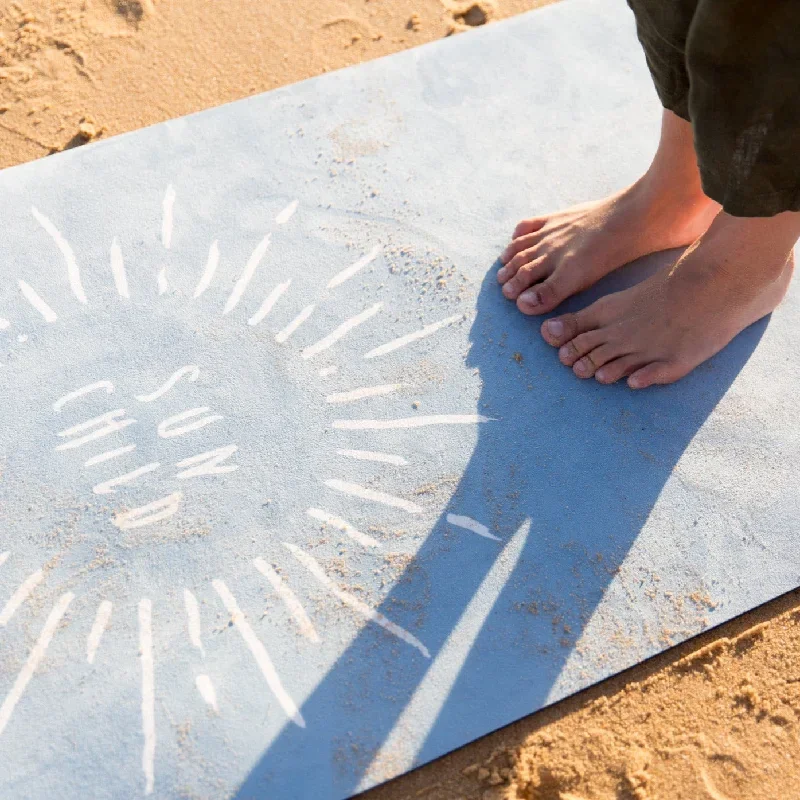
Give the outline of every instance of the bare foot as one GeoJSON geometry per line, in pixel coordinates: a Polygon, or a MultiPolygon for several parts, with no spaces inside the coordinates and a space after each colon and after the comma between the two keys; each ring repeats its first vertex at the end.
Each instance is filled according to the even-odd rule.
{"type": "Polygon", "coordinates": [[[602,201],[584,204],[561,212],[520,222],[509,245],[501,257],[503,265],[498,274],[504,296],[517,302],[518,309],[527,314],[545,314],[568,297],[587,288],[615,269],[649,253],[691,244],[706,230],[719,210],[719,206],[703,194],[694,151],[690,124],[670,112],[664,112],[661,141],[652,165],[641,179],[626,189],[602,201]]]}
{"type": "Polygon", "coordinates": [[[739,332],[775,309],[787,291],[794,264],[792,249],[800,232],[800,213],[787,212],[771,218],[735,218],[721,212],[707,232],[676,263],[630,289],[603,297],[582,311],[550,319],[542,324],[542,335],[549,344],[559,348],[559,359],[581,378],[595,377],[600,383],[612,383],[626,376],[631,389],[674,382],[725,347],[739,332]]]}

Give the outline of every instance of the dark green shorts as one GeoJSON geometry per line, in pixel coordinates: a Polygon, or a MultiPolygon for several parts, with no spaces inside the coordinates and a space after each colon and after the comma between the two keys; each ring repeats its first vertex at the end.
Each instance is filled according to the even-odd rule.
{"type": "Polygon", "coordinates": [[[662,105],[692,123],[704,192],[735,216],[770,216],[786,210],[800,211],[800,0],[627,0],[636,17],[637,30],[662,105]]]}

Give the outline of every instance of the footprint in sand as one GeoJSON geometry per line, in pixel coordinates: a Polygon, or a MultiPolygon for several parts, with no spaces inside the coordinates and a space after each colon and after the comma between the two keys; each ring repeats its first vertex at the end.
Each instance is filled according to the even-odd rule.
{"type": "Polygon", "coordinates": [[[152,0],[94,0],[87,7],[87,14],[86,21],[93,32],[112,37],[132,35],[141,25],[157,14],[152,0]]]}
{"type": "Polygon", "coordinates": [[[145,17],[154,13],[154,9],[152,0],[111,0],[111,4],[115,13],[131,23],[137,24],[142,21],[145,17]]]}
{"type": "Polygon", "coordinates": [[[471,27],[481,26],[493,19],[497,11],[495,4],[489,0],[479,0],[475,2],[471,0],[442,0],[442,4],[453,19],[449,33],[454,33],[466,30],[471,27]]]}

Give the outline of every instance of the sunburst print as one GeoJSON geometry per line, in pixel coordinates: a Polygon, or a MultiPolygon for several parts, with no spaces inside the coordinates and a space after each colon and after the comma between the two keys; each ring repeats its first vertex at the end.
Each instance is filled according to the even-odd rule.
{"type": "MultiPolygon", "coordinates": [[[[10,402],[2,436],[6,458],[2,569],[24,575],[0,601],[0,628],[12,627],[21,609],[43,593],[53,570],[69,565],[68,587],[41,610],[40,625],[0,706],[0,738],[35,722],[19,705],[34,693],[50,649],[61,637],[91,668],[84,680],[121,670],[128,679],[135,664],[137,695],[121,692],[140,721],[139,777],[127,776],[131,795],[149,795],[158,787],[157,686],[166,637],[170,649],[184,649],[193,667],[181,677],[211,714],[230,714],[219,686],[232,654],[208,647],[209,633],[223,614],[264,680],[261,687],[289,725],[308,725],[286,674],[302,670],[329,635],[317,621],[320,604],[349,609],[366,625],[378,626],[412,658],[431,659],[422,634],[401,625],[341,579],[351,558],[366,572],[383,569],[387,550],[382,522],[442,512],[417,495],[390,489],[392,473],[420,469],[419,455],[408,451],[408,429],[481,426],[492,421],[467,406],[426,412],[409,401],[409,383],[387,375],[381,364],[387,354],[414,347],[465,321],[465,311],[426,316],[415,328],[396,320],[384,300],[369,298],[368,283],[361,287],[362,308],[326,328],[316,322],[320,305],[336,309],[342,293],[382,262],[384,246],[378,240],[347,263],[335,264],[315,297],[302,293],[271,259],[273,243],[304,214],[302,200],[292,200],[278,211],[232,280],[221,275],[225,251],[216,238],[207,243],[207,259],[189,277],[181,265],[186,292],[173,288],[177,259],[171,258],[181,200],[180,187],[169,185],[162,196],[159,238],[163,259],[148,287],[129,273],[129,255],[113,234],[105,261],[87,261],[63,233],[57,213],[43,206],[29,208],[41,250],[48,250],[52,281],[18,272],[16,297],[8,296],[0,326],[17,342],[3,371],[10,402]],[[277,654],[259,630],[256,610],[237,592],[245,549],[247,570],[277,602],[270,615],[296,642],[294,653],[283,641],[277,654]],[[53,335],[69,337],[68,357],[54,369],[31,348],[53,335]],[[292,474],[313,470],[317,491],[294,497],[292,474]],[[118,617],[135,624],[136,637],[107,648],[118,617]],[[341,563],[335,572],[316,551],[329,540],[336,540],[341,563]],[[177,541],[190,582],[181,583],[169,565],[177,541]],[[341,380],[341,354],[357,359],[358,381],[341,380]],[[394,398],[402,398],[403,415],[380,406],[394,398]],[[29,388],[31,395],[14,399],[14,387],[29,388]],[[34,537],[28,521],[51,533],[34,537]],[[170,316],[177,303],[185,306],[182,318],[170,316]],[[317,476],[315,461],[334,468],[317,476]],[[378,478],[363,479],[370,469],[379,469],[378,478]],[[357,334],[370,328],[369,345],[357,334]]],[[[451,512],[446,520],[464,535],[499,541],[484,521],[451,512]]]]}

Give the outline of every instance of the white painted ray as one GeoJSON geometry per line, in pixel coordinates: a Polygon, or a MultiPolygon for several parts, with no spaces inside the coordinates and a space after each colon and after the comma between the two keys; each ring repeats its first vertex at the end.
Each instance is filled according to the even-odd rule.
{"type": "Polygon", "coordinates": [[[144,598],[140,600],[138,607],[139,627],[139,644],[142,679],[141,689],[142,697],[141,705],[143,742],[142,761],[142,766],[145,777],[145,795],[152,794],[154,787],[154,761],[156,741],[155,720],[154,667],[152,625],[152,605],[149,599],[144,598]]]}
{"type": "Polygon", "coordinates": [[[48,323],[54,323],[58,318],[54,311],[28,283],[20,279],[18,284],[23,296],[30,304],[43,318],[48,323]]]}
{"type": "Polygon", "coordinates": [[[98,426],[109,421],[115,421],[126,413],[124,409],[116,409],[77,424],[57,433],[58,437],[69,437],[98,426]]]}
{"type": "Polygon", "coordinates": [[[356,315],[346,320],[325,337],[316,343],[303,350],[301,354],[303,359],[309,359],[327,350],[352,330],[368,320],[380,311],[383,306],[383,302],[379,302],[356,315]]]}
{"type": "Polygon", "coordinates": [[[299,201],[295,200],[288,205],[276,216],[275,221],[276,225],[282,225],[289,221],[289,220],[295,213],[298,207],[299,201]]]}
{"type": "Polygon", "coordinates": [[[313,508],[309,508],[306,513],[311,517],[325,524],[340,530],[355,541],[364,546],[373,547],[381,547],[380,543],[372,537],[361,532],[345,520],[337,517],[324,510],[313,508]]]}
{"type": "Polygon", "coordinates": [[[132,418],[124,418],[125,409],[117,409],[78,424],[58,433],[59,438],[71,437],[84,431],[91,431],[84,436],[80,436],[55,447],[56,452],[77,448],[89,442],[105,437],[123,429],[138,421],[132,418]]]}
{"type": "Polygon", "coordinates": [[[300,727],[305,728],[306,724],[298,708],[283,686],[271,659],[265,647],[255,634],[246,617],[239,607],[235,598],[222,580],[214,579],[212,585],[222,600],[234,624],[253,655],[269,688],[280,704],[291,721],[300,727]]]}
{"type": "Polygon", "coordinates": [[[283,344],[311,315],[315,309],[315,303],[307,306],[282,330],[275,337],[276,341],[283,344]]]}
{"type": "Polygon", "coordinates": [[[430,658],[430,653],[423,643],[412,634],[390,620],[382,614],[369,606],[358,598],[338,587],[328,576],[317,561],[310,555],[291,543],[283,542],[283,544],[312,575],[315,579],[343,603],[356,610],[367,619],[379,625],[396,637],[416,648],[426,658],[430,658]]]}
{"type": "Polygon", "coordinates": [[[196,686],[201,696],[208,706],[212,708],[215,713],[219,713],[216,691],[212,681],[208,675],[204,674],[199,674],[196,678],[196,686]]]}
{"type": "Polygon", "coordinates": [[[335,420],[332,424],[333,429],[350,430],[385,430],[414,428],[437,425],[469,425],[495,421],[491,418],[473,414],[463,414],[461,415],[432,415],[407,418],[376,420],[361,419],[353,420],[335,420]]]}
{"type": "Polygon", "coordinates": [[[44,574],[42,569],[38,569],[24,580],[17,589],[11,596],[0,612],[0,626],[5,626],[38,585],[43,581],[44,574]]]}
{"type": "Polygon", "coordinates": [[[338,371],[338,366],[333,365],[327,367],[321,368],[318,373],[320,377],[326,377],[335,373],[338,371]]]}
{"type": "Polygon", "coordinates": [[[122,456],[136,449],[136,445],[132,444],[101,453],[88,459],[84,463],[84,467],[90,467],[122,456]]]}
{"type": "Polygon", "coordinates": [[[114,516],[112,523],[117,527],[123,530],[134,529],[158,522],[173,516],[179,509],[183,494],[182,492],[176,492],[148,504],[114,516]]]}
{"type": "Polygon", "coordinates": [[[159,297],[168,291],[169,287],[167,276],[167,267],[162,267],[157,276],[157,285],[159,297]]]}
{"type": "Polygon", "coordinates": [[[224,418],[220,415],[211,415],[207,416],[188,424],[175,428],[171,427],[185,420],[202,415],[211,410],[207,407],[200,407],[189,409],[167,418],[158,424],[157,430],[160,437],[165,438],[172,438],[180,436],[202,428],[224,418]]]}
{"type": "Polygon", "coordinates": [[[291,284],[291,278],[273,288],[254,315],[248,321],[249,326],[254,326],[260,323],[270,312],[279,298],[284,294],[291,284]]]}
{"type": "Polygon", "coordinates": [[[419,513],[423,511],[421,507],[414,503],[403,498],[378,491],[352,483],[335,479],[323,481],[327,487],[340,492],[363,499],[400,509],[413,514],[419,513]]]}
{"type": "Polygon", "coordinates": [[[147,403],[155,401],[170,391],[177,382],[186,375],[188,381],[195,382],[199,376],[200,372],[199,368],[194,365],[189,365],[176,370],[167,380],[164,384],[152,393],[147,395],[136,395],[135,399],[140,402],[147,403]]]}
{"type": "Polygon", "coordinates": [[[398,466],[405,466],[409,462],[401,456],[372,451],[339,449],[336,454],[359,460],[387,463],[398,466]]]}
{"type": "Polygon", "coordinates": [[[232,465],[218,466],[238,450],[238,446],[234,444],[196,455],[183,460],[177,463],[176,467],[184,470],[176,474],[177,479],[186,479],[205,475],[224,474],[232,472],[238,469],[240,465],[232,465]]]}
{"type": "Polygon", "coordinates": [[[1,737],[10,720],[14,710],[40,663],[69,605],[74,598],[74,594],[69,592],[62,596],[51,611],[33,648],[25,664],[18,675],[10,691],[0,706],[0,735],[1,737]]]}
{"type": "Polygon", "coordinates": [[[114,391],[114,385],[109,381],[103,380],[82,387],[66,394],[55,401],[52,406],[54,411],[58,413],[66,404],[95,391],[105,390],[108,395],[114,391]]]}
{"type": "Polygon", "coordinates": [[[0,317],[0,330],[6,330],[9,328],[11,324],[9,320],[0,317]]]}
{"type": "Polygon", "coordinates": [[[468,530],[483,537],[497,541],[502,541],[500,538],[490,532],[487,526],[467,516],[459,515],[448,513],[446,519],[449,524],[468,530]]]}
{"type": "Polygon", "coordinates": [[[334,276],[327,285],[326,289],[332,289],[340,285],[351,278],[376,258],[381,250],[380,245],[376,245],[364,256],[348,267],[342,270],[334,276]]]}
{"type": "Polygon", "coordinates": [[[427,337],[444,328],[462,319],[464,315],[455,315],[428,325],[414,332],[395,339],[385,344],[375,348],[364,355],[365,360],[381,356],[406,346],[414,342],[427,337]]]}
{"type": "Polygon", "coordinates": [[[204,658],[205,652],[202,642],[201,635],[201,626],[198,602],[194,594],[189,589],[184,589],[184,602],[187,615],[187,621],[190,640],[193,646],[199,650],[204,658]]]}
{"type": "Polygon", "coordinates": [[[284,581],[276,571],[261,558],[257,557],[253,562],[258,571],[266,578],[295,621],[301,634],[306,638],[315,643],[319,642],[320,638],[300,601],[292,590],[284,581]]]}
{"type": "Polygon", "coordinates": [[[112,602],[105,600],[100,604],[93,624],[87,639],[87,662],[93,665],[100,642],[109,622],[113,608],[112,602]]]}
{"type": "Polygon", "coordinates": [[[94,494],[109,494],[114,492],[116,487],[130,483],[142,476],[160,468],[160,462],[152,462],[125,474],[112,478],[97,484],[93,488],[94,494]]]}
{"type": "Polygon", "coordinates": [[[1,553],[0,554],[0,567],[2,567],[9,557],[10,555],[10,551],[6,551],[1,553]]]}
{"type": "Polygon", "coordinates": [[[218,240],[214,240],[210,246],[207,261],[202,275],[195,289],[193,297],[198,298],[209,288],[218,267],[220,254],[219,251],[218,240]]]}
{"type": "Polygon", "coordinates": [[[70,245],[51,221],[32,206],[31,211],[38,222],[53,240],[63,256],[66,263],[69,283],[73,294],[80,303],[87,304],[87,299],[81,281],[80,273],[73,250],[70,245]]]}
{"type": "Polygon", "coordinates": [[[367,787],[371,775],[379,774],[387,762],[392,763],[392,769],[404,772],[416,765],[416,758],[432,727],[440,717],[441,713],[487,619],[516,568],[527,541],[531,525],[527,521],[517,530],[497,557],[464,609],[432,663],[402,711],[369,768],[358,791],[367,787]]]}
{"type": "Polygon", "coordinates": [[[270,236],[268,233],[257,246],[251,255],[241,275],[237,281],[227,301],[222,313],[226,315],[232,311],[239,303],[257,268],[264,256],[270,244],[270,236]]]}
{"type": "Polygon", "coordinates": [[[120,296],[126,299],[130,297],[123,257],[120,246],[116,237],[112,241],[110,253],[111,269],[116,288],[120,296]]]}
{"type": "Polygon", "coordinates": [[[162,203],[162,244],[165,249],[169,249],[171,244],[173,229],[174,205],[176,197],[176,191],[171,183],[167,188],[164,195],[162,203]]]}
{"type": "Polygon", "coordinates": [[[391,394],[403,387],[403,384],[386,384],[359,388],[344,392],[331,394],[326,397],[326,402],[330,404],[337,404],[353,402],[366,398],[391,394]]]}

